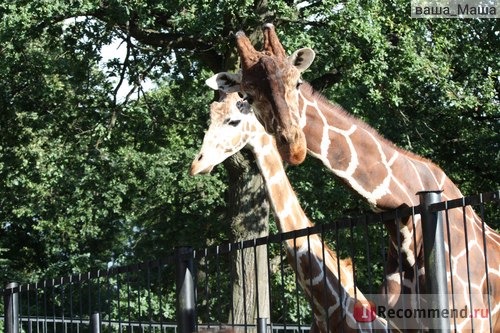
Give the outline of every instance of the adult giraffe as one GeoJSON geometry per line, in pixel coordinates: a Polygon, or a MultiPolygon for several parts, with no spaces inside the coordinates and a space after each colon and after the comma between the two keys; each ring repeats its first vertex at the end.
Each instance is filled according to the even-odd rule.
{"type": "MultiPolygon", "coordinates": [[[[288,232],[313,226],[302,209],[286,175],[282,161],[276,147],[274,138],[266,132],[255,116],[249,103],[241,99],[237,93],[222,94],[221,101],[212,103],[210,114],[210,126],[204,137],[202,147],[192,163],[190,171],[191,175],[208,173],[218,164],[245,147],[252,150],[264,180],[267,193],[281,232],[288,232]]],[[[351,259],[339,260],[336,255],[321,239],[316,233],[312,235],[286,240],[287,257],[291,266],[295,271],[297,278],[313,309],[314,321],[312,328],[313,333],[344,332],[372,332],[373,330],[389,332],[388,323],[383,319],[378,317],[368,323],[356,321],[353,315],[354,304],[359,301],[366,302],[366,297],[356,288],[353,278],[351,259]]]]}
{"type": "MultiPolygon", "coordinates": [[[[384,138],[368,125],[345,112],[341,107],[328,101],[300,79],[300,73],[309,67],[314,58],[314,52],[307,48],[298,50],[288,57],[277,37],[273,25],[267,24],[263,26],[264,38],[263,51],[256,51],[243,32],[236,33],[236,43],[241,60],[242,70],[239,74],[219,73],[207,81],[212,88],[227,91],[242,91],[253,105],[257,116],[268,132],[276,137],[279,151],[283,159],[293,164],[299,164],[304,160],[306,151],[320,160],[349,187],[365,198],[376,211],[390,210],[403,206],[415,206],[419,203],[417,192],[425,190],[442,190],[443,199],[448,200],[462,197],[461,192],[440,168],[430,161],[397,147],[384,138]]],[[[500,331],[500,236],[482,222],[471,207],[449,210],[448,217],[450,233],[445,232],[449,291],[454,295],[453,300],[455,308],[488,309],[490,318],[455,318],[450,324],[458,330],[500,331]]],[[[389,250],[386,275],[386,288],[391,306],[401,302],[401,293],[425,293],[425,272],[423,268],[423,250],[420,216],[413,221],[408,219],[386,224],[392,244],[389,250]]]]}

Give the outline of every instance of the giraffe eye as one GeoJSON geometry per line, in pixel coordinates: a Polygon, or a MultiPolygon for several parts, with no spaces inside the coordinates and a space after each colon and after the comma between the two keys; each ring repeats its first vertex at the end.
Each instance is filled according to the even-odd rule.
{"type": "Polygon", "coordinates": [[[250,104],[253,104],[253,97],[247,94],[244,99],[246,101],[250,104]]]}
{"type": "Polygon", "coordinates": [[[224,122],[231,126],[235,127],[239,124],[241,120],[234,120],[228,119],[224,122]]]}

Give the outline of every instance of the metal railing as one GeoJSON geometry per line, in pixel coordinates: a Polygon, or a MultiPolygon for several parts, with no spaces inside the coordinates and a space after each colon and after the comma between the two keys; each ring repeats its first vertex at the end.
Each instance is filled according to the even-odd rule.
{"type": "MultiPolygon", "coordinates": [[[[240,328],[245,331],[271,330],[275,333],[299,333],[308,332],[312,318],[309,307],[285,258],[284,241],[314,234],[321,234],[323,242],[342,257],[352,257],[354,280],[358,288],[369,295],[382,288],[388,244],[386,232],[382,224],[408,217],[412,219],[421,215],[426,226],[433,226],[426,234],[426,239],[436,244],[432,237],[441,237],[439,223],[445,223],[448,210],[474,206],[484,222],[490,218],[499,219],[500,191],[445,202],[423,199],[421,205],[382,213],[342,219],[327,225],[317,225],[310,228],[234,243],[227,243],[199,250],[180,248],[168,257],[138,264],[93,271],[26,284],[10,283],[4,290],[4,324],[6,333],[36,332],[153,332],[184,333],[222,327],[240,328]],[[231,260],[243,251],[255,252],[258,247],[266,247],[268,258],[267,270],[269,280],[265,286],[246,286],[269,290],[269,314],[261,313],[246,314],[243,320],[236,320],[233,312],[232,285],[235,278],[231,260]],[[440,212],[444,212],[444,218],[436,222],[440,212]],[[261,318],[267,318],[266,324],[262,325],[261,318]]],[[[425,273],[437,278],[437,287],[442,287],[442,274],[439,270],[442,264],[435,265],[438,271],[433,273],[433,267],[428,262],[425,273]]],[[[254,267],[244,267],[243,271],[258,275],[254,267]]],[[[438,251],[433,256],[443,256],[438,251]]]]}

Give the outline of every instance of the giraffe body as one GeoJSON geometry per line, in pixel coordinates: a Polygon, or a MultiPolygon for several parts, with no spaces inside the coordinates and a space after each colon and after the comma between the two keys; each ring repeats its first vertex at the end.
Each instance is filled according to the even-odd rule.
{"type": "MultiPolygon", "coordinates": [[[[237,35],[236,41],[242,64],[242,72],[238,74],[219,73],[207,81],[210,86],[222,89],[243,92],[253,104],[257,117],[264,125],[267,131],[275,136],[280,154],[286,161],[297,164],[303,161],[300,152],[306,148],[309,154],[317,158],[349,187],[363,197],[375,211],[383,211],[405,206],[415,206],[419,204],[417,191],[442,190],[442,199],[449,200],[463,197],[461,192],[440,168],[430,161],[395,146],[362,121],[348,114],[339,106],[328,101],[300,79],[300,74],[314,57],[309,49],[300,49],[287,58],[272,25],[268,24],[263,26],[264,40],[264,51],[257,52],[242,32],[237,35]],[[230,82],[227,75],[232,75],[230,82]]],[[[449,210],[447,216],[450,232],[444,229],[449,293],[454,295],[455,308],[488,309],[490,318],[459,319],[457,323],[451,322],[451,327],[461,331],[500,331],[500,236],[484,223],[471,208],[449,210]]],[[[425,293],[425,272],[423,266],[423,251],[420,219],[418,215],[414,222],[409,219],[386,224],[391,240],[388,258],[386,276],[387,292],[392,305],[399,304],[402,293],[425,293]],[[400,264],[403,270],[399,272],[400,264]]]]}
{"type": "MultiPolygon", "coordinates": [[[[299,90],[299,106],[305,120],[304,130],[309,153],[317,158],[346,184],[366,199],[376,211],[383,211],[403,206],[417,206],[419,202],[417,192],[429,189],[440,189],[444,201],[463,197],[462,193],[440,168],[432,162],[412,153],[399,148],[379,135],[376,131],[348,114],[338,106],[329,102],[314,92],[308,84],[304,83],[299,90]]],[[[500,266],[498,255],[500,248],[500,236],[488,226],[484,224],[484,243],[482,222],[470,205],[464,209],[452,209],[448,213],[450,232],[444,230],[446,249],[449,292],[455,295],[455,307],[464,308],[488,309],[492,316],[492,325],[494,329],[500,329],[499,315],[500,307],[500,281],[498,277],[500,266]],[[490,293],[493,297],[488,305],[486,279],[486,270],[489,274],[490,293]],[[467,228],[468,251],[465,250],[465,228],[467,228]],[[467,276],[465,267],[469,267],[471,276],[467,276]],[[472,293],[472,307],[468,294],[472,293]],[[489,254],[487,263],[484,253],[489,254]],[[462,221],[465,213],[466,223],[462,221]]],[[[392,304],[398,303],[398,295],[402,293],[415,293],[418,287],[419,293],[425,293],[425,275],[423,257],[422,232],[419,215],[413,224],[410,220],[399,221],[399,230],[391,223],[387,224],[392,244],[390,249],[387,276],[388,293],[394,297],[392,304]],[[402,258],[403,276],[399,275],[399,250],[402,258]],[[398,231],[400,240],[398,245],[398,231]]],[[[473,329],[482,332],[490,331],[489,320],[485,318],[476,318],[472,324],[467,320],[458,321],[457,326],[458,331],[473,329]]]]}
{"type": "MultiPolygon", "coordinates": [[[[248,103],[241,100],[237,93],[233,93],[224,97],[221,102],[214,102],[211,107],[211,124],[205,135],[202,147],[192,164],[190,171],[191,175],[209,173],[214,166],[245,147],[250,148],[254,154],[265,183],[267,193],[281,233],[305,228],[313,226],[302,209],[287,177],[273,137],[269,135],[255,117],[248,103]]],[[[291,266],[295,271],[299,283],[309,300],[313,310],[314,320],[312,331],[323,333],[341,331],[347,332],[380,331],[390,331],[385,320],[377,317],[371,324],[358,324],[354,318],[352,310],[356,301],[366,301],[362,293],[355,287],[350,259],[340,260],[334,252],[328,248],[317,234],[286,240],[287,257],[291,266]]]]}

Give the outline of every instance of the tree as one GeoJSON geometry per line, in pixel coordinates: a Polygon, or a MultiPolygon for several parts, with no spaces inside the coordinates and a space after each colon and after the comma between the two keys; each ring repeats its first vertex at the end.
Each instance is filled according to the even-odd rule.
{"type": "MultiPolygon", "coordinates": [[[[220,178],[203,182],[187,179],[187,168],[207,115],[208,93],[202,83],[205,67],[217,72],[233,61],[227,41],[214,48],[213,31],[207,27],[219,14],[221,7],[207,13],[211,18],[192,25],[193,14],[207,5],[186,2],[165,4],[147,1],[132,3],[124,2],[67,4],[61,1],[48,4],[40,2],[4,4],[1,9],[6,26],[2,33],[5,54],[11,57],[3,69],[4,105],[9,111],[5,116],[5,155],[3,192],[11,194],[3,201],[5,244],[9,244],[8,257],[18,257],[7,269],[20,274],[10,279],[35,280],[41,277],[71,273],[116,262],[122,263],[151,255],[164,253],[183,243],[207,245],[213,239],[229,233],[216,221],[202,233],[199,240],[190,239],[193,227],[199,230],[200,220],[221,218],[223,207],[220,178]],[[110,59],[105,74],[97,69],[101,47],[114,39],[122,39],[127,49],[125,60],[110,59]],[[140,84],[145,76],[162,81],[163,91],[136,102],[129,100],[134,90],[143,97],[140,84]],[[125,80],[134,87],[122,103],[116,93],[125,80]],[[157,246],[158,240],[173,239],[167,246],[157,246]],[[108,80],[117,77],[116,87],[108,80]],[[179,106],[177,113],[168,108],[179,106]],[[156,107],[157,101],[165,107],[156,107]],[[182,94],[188,90],[192,95],[182,94]]],[[[233,241],[261,236],[267,233],[268,206],[257,169],[242,155],[227,163],[229,178],[228,201],[232,209],[228,211],[231,229],[230,237],[233,241]]]]}

